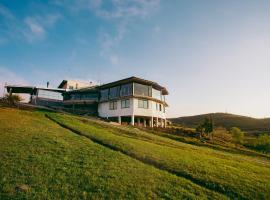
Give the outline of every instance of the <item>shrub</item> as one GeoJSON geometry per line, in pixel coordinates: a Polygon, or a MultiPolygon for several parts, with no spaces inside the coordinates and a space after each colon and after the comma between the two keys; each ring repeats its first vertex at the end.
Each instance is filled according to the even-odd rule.
{"type": "Polygon", "coordinates": [[[18,95],[14,95],[6,94],[1,100],[1,102],[6,104],[13,105],[14,105],[18,102],[24,100],[18,95]]]}
{"type": "Polygon", "coordinates": [[[230,132],[233,138],[233,141],[238,144],[243,144],[244,134],[244,132],[240,131],[242,130],[236,127],[234,127],[230,129],[230,132]]]}
{"type": "Polygon", "coordinates": [[[267,153],[270,153],[270,136],[268,134],[265,134],[261,135],[256,139],[255,144],[255,148],[260,151],[267,153]]]}

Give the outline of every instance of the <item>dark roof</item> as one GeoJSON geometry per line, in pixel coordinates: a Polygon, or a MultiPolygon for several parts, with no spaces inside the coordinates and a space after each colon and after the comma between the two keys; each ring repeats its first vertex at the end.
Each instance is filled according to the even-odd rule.
{"type": "Polygon", "coordinates": [[[125,79],[124,79],[109,83],[101,85],[101,86],[98,87],[101,89],[106,89],[112,87],[117,86],[121,84],[125,84],[128,83],[133,82],[149,85],[158,90],[161,90],[163,95],[167,95],[169,94],[166,88],[162,86],[155,82],[147,80],[133,76],[125,79]]]}
{"type": "Polygon", "coordinates": [[[32,94],[35,88],[36,87],[30,86],[22,86],[12,85],[8,85],[4,87],[6,88],[8,93],[9,93],[11,89],[12,93],[23,93],[32,94]]]}
{"type": "Polygon", "coordinates": [[[35,94],[38,89],[46,90],[51,91],[59,92],[63,92],[66,90],[62,89],[59,89],[45,88],[30,86],[26,86],[12,85],[8,85],[4,87],[7,88],[7,92],[11,92],[10,91],[12,88],[12,93],[20,93],[31,94],[35,94]]]}

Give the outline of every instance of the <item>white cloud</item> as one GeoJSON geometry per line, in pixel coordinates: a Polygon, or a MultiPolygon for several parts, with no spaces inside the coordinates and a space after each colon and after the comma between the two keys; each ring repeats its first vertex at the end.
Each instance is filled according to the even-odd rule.
{"type": "Polygon", "coordinates": [[[45,31],[43,26],[34,18],[30,17],[28,17],[25,19],[25,23],[28,27],[29,31],[25,31],[24,35],[25,35],[26,38],[30,41],[32,41],[36,39],[43,39],[45,37],[46,33],[46,31],[45,31]]]}
{"type": "Polygon", "coordinates": [[[31,42],[45,39],[48,31],[49,31],[49,29],[53,27],[60,18],[61,20],[61,15],[56,13],[50,13],[43,15],[27,16],[23,18],[19,18],[14,15],[8,8],[0,4],[0,15],[3,19],[1,26],[3,27],[0,31],[0,36],[5,39],[5,42],[15,39],[21,40],[25,40],[29,42],[31,42]]]}
{"type": "Polygon", "coordinates": [[[108,19],[119,18],[120,18],[141,17],[143,17],[141,18],[151,15],[159,8],[160,0],[114,0],[110,1],[111,8],[107,8],[107,6],[102,6],[106,3],[99,3],[95,8],[96,14],[101,17],[108,19]]]}

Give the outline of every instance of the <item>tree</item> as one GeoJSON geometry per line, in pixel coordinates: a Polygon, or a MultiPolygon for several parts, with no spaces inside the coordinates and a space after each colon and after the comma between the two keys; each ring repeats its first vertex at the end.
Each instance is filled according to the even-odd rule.
{"type": "Polygon", "coordinates": [[[269,153],[270,151],[270,136],[266,134],[263,134],[259,136],[256,140],[256,146],[255,144],[256,149],[266,153],[269,153]]]}
{"type": "Polygon", "coordinates": [[[241,129],[236,127],[232,127],[230,130],[230,132],[232,135],[234,142],[238,144],[243,144],[244,134],[243,130],[242,132],[241,129]]]}
{"type": "Polygon", "coordinates": [[[209,135],[213,132],[214,127],[212,118],[211,117],[207,117],[203,120],[205,121],[199,125],[196,129],[196,131],[200,132],[200,137],[203,137],[205,132],[208,136],[209,135]]]}
{"type": "Polygon", "coordinates": [[[10,105],[14,105],[18,102],[24,100],[18,95],[14,95],[6,94],[2,100],[4,102],[5,102],[10,105]]]}

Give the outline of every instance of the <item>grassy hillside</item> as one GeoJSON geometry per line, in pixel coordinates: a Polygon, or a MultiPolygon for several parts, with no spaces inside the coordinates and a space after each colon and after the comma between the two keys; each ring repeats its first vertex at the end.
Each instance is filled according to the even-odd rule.
{"type": "Polygon", "coordinates": [[[102,198],[127,199],[163,198],[174,199],[188,198],[193,199],[224,199],[229,198],[252,199],[270,199],[270,161],[268,157],[257,157],[244,155],[240,153],[232,153],[184,143],[131,127],[117,127],[104,122],[67,115],[53,113],[22,111],[12,109],[0,108],[0,199],[21,197],[54,199],[65,198],[85,199],[89,198],[98,199],[102,198]],[[27,188],[21,189],[23,185],[27,188]]]}
{"type": "Polygon", "coordinates": [[[231,114],[223,113],[209,113],[211,114],[207,114],[192,116],[175,118],[169,119],[174,123],[184,125],[188,127],[195,127],[202,122],[206,118],[204,117],[212,116],[213,121],[214,119],[215,126],[221,126],[226,128],[237,127],[238,127],[245,131],[249,131],[254,132],[254,131],[265,132],[270,132],[270,118],[260,119],[231,114]]]}

